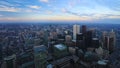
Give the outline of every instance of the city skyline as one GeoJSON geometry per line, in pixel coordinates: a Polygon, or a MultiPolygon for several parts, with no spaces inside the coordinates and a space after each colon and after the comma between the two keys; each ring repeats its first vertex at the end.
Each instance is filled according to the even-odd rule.
{"type": "Polygon", "coordinates": [[[19,21],[28,22],[34,22],[53,21],[72,21],[93,22],[103,22],[103,23],[107,21],[109,23],[119,23],[120,19],[120,12],[119,14],[120,9],[119,5],[120,0],[88,0],[10,0],[12,1],[6,0],[1,0],[0,3],[0,21],[3,22],[21,22],[19,21]]]}

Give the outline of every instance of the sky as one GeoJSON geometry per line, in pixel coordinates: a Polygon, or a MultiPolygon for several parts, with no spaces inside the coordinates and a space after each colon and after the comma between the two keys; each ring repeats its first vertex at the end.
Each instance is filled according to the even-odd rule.
{"type": "Polygon", "coordinates": [[[52,21],[102,21],[119,22],[120,24],[120,0],[0,0],[0,22],[16,22],[25,21],[29,22],[34,21],[52,21]]]}

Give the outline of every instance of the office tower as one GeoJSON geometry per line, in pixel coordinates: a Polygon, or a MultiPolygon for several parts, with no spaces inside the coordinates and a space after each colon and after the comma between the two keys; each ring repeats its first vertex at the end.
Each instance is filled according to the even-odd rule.
{"type": "Polygon", "coordinates": [[[116,39],[115,32],[112,30],[109,35],[109,51],[111,51],[111,53],[114,49],[116,43],[116,39]]]}
{"type": "Polygon", "coordinates": [[[92,43],[92,31],[87,31],[85,37],[85,46],[87,47],[91,47],[92,43]]]}
{"type": "Polygon", "coordinates": [[[103,33],[103,44],[104,48],[105,48],[111,52],[114,50],[114,47],[116,43],[116,38],[115,33],[112,29],[112,31],[108,33],[106,32],[103,33]]]}
{"type": "Polygon", "coordinates": [[[79,32],[80,34],[80,26],[75,24],[74,26],[73,24],[73,40],[76,40],[76,36],[79,32]]]}
{"type": "Polygon", "coordinates": [[[103,33],[102,31],[102,39],[103,43],[102,48],[108,49],[107,48],[108,44],[109,40],[108,42],[109,38],[108,40],[108,32],[104,31],[103,33]]]}
{"type": "Polygon", "coordinates": [[[0,60],[2,60],[2,44],[0,44],[0,60]]]}
{"type": "Polygon", "coordinates": [[[79,48],[84,49],[85,47],[84,42],[84,40],[85,42],[84,37],[82,33],[78,33],[80,34],[77,34],[76,43],[79,48]]]}
{"type": "Polygon", "coordinates": [[[109,36],[105,36],[104,44],[104,48],[108,50],[109,50],[109,36]]]}
{"type": "Polygon", "coordinates": [[[82,33],[85,34],[87,30],[87,29],[86,25],[82,25],[82,33]]]}
{"type": "Polygon", "coordinates": [[[92,38],[92,47],[95,48],[99,48],[99,39],[97,38],[92,38]]]}
{"type": "Polygon", "coordinates": [[[70,35],[66,35],[65,40],[67,42],[71,42],[72,41],[72,37],[70,35]]]}
{"type": "Polygon", "coordinates": [[[104,41],[105,40],[105,36],[109,35],[108,34],[108,32],[104,31],[102,33],[102,40],[104,41]]]}
{"type": "Polygon", "coordinates": [[[47,47],[48,43],[48,30],[45,30],[44,33],[44,45],[46,45],[47,47]]]}
{"type": "Polygon", "coordinates": [[[105,48],[105,49],[109,50],[109,38],[108,33],[107,35],[103,35],[103,48],[105,48]]]}
{"type": "Polygon", "coordinates": [[[35,68],[34,63],[34,57],[33,59],[34,55],[33,57],[33,52],[25,52],[23,53],[18,56],[17,57],[17,64],[19,65],[16,65],[20,68],[35,68]],[[32,53],[32,54],[31,55],[31,53],[32,53]]]}
{"type": "Polygon", "coordinates": [[[68,47],[66,45],[62,44],[58,44],[54,45],[54,49],[53,47],[54,51],[53,56],[54,56],[56,60],[57,59],[67,56],[69,54],[68,49],[68,47]]]}
{"type": "Polygon", "coordinates": [[[48,43],[48,53],[53,54],[54,50],[53,49],[53,45],[55,45],[55,43],[56,42],[52,41],[48,43]]]}
{"type": "Polygon", "coordinates": [[[76,40],[84,40],[84,38],[83,33],[78,33],[76,37],[76,40]]]}
{"type": "Polygon", "coordinates": [[[42,45],[38,46],[34,46],[34,56],[35,68],[45,68],[46,66],[46,62],[47,54],[47,50],[46,46],[42,45]]]}
{"type": "Polygon", "coordinates": [[[72,47],[68,47],[69,53],[73,55],[77,54],[76,53],[76,48],[72,47]]]}
{"type": "Polygon", "coordinates": [[[65,43],[67,46],[71,46],[72,44],[72,36],[70,35],[66,35],[65,39],[65,43]]]}
{"type": "Polygon", "coordinates": [[[16,59],[16,55],[12,55],[4,58],[5,64],[5,66],[3,67],[8,68],[16,68],[16,63],[15,65],[16,61],[15,63],[16,59]]]}

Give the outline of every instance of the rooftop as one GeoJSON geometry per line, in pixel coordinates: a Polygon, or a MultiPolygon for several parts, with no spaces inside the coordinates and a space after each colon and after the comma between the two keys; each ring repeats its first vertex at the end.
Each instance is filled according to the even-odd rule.
{"type": "Polygon", "coordinates": [[[53,47],[55,47],[60,50],[65,50],[66,48],[66,46],[62,44],[58,44],[53,47]]]}

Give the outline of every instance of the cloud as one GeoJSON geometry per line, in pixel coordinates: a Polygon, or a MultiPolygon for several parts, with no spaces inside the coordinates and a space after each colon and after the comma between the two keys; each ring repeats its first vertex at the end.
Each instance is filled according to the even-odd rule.
{"type": "Polygon", "coordinates": [[[50,1],[48,0],[38,0],[41,2],[48,3],[50,1]]]}
{"type": "Polygon", "coordinates": [[[70,11],[64,8],[63,7],[62,12],[70,14],[77,16],[81,16],[79,17],[84,16],[89,16],[94,14],[81,14],[70,11]]]}
{"type": "MultiPolygon", "coordinates": [[[[14,2],[10,2],[6,0],[2,1],[0,1],[0,4],[6,6],[13,7],[20,6],[20,4],[14,2]]],[[[22,6],[23,6],[23,5],[22,4],[22,6]]]]}
{"type": "Polygon", "coordinates": [[[18,8],[5,6],[1,5],[3,6],[0,6],[0,11],[4,11],[13,12],[17,12],[21,9],[18,8]]]}
{"type": "Polygon", "coordinates": [[[67,8],[72,8],[76,6],[78,4],[80,4],[80,0],[71,0],[68,2],[68,6],[70,7],[67,8]]]}
{"type": "Polygon", "coordinates": [[[0,14],[0,17],[4,16],[0,14]]]}
{"type": "Polygon", "coordinates": [[[29,8],[36,9],[40,9],[41,7],[40,6],[32,5],[28,5],[29,8]]]}
{"type": "Polygon", "coordinates": [[[0,11],[11,12],[30,12],[28,13],[33,12],[40,12],[36,10],[32,10],[34,9],[38,9],[42,7],[38,6],[27,6],[30,8],[23,8],[13,7],[2,5],[0,5],[0,11]]]}
{"type": "Polygon", "coordinates": [[[100,19],[113,18],[120,18],[120,14],[109,14],[111,13],[105,14],[93,13],[89,14],[85,13],[83,14],[82,12],[82,14],[70,11],[64,8],[62,10],[63,13],[67,13],[71,15],[77,16],[81,18],[82,17],[83,18],[96,19],[100,19]]]}
{"type": "Polygon", "coordinates": [[[46,11],[47,14],[52,14],[54,12],[50,11],[46,11]]]}
{"type": "Polygon", "coordinates": [[[14,6],[14,5],[8,2],[4,1],[0,1],[0,4],[3,5],[10,6],[14,6]]]}
{"type": "Polygon", "coordinates": [[[62,7],[62,12],[65,13],[67,12],[67,9],[63,8],[62,7]]]}
{"type": "Polygon", "coordinates": [[[103,0],[105,1],[101,0],[95,0],[98,4],[109,8],[116,11],[120,11],[120,0],[103,0]]]}

